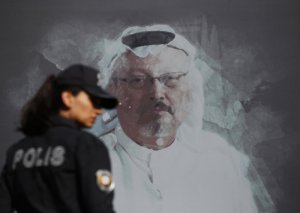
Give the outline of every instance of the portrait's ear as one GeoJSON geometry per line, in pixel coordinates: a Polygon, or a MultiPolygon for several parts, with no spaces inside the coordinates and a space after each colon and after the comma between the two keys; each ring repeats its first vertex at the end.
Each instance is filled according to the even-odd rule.
{"type": "Polygon", "coordinates": [[[115,88],[115,83],[113,81],[111,82],[107,85],[107,89],[110,93],[114,93],[113,92],[115,88]]]}
{"type": "Polygon", "coordinates": [[[111,94],[116,95],[117,95],[118,83],[114,80],[113,80],[108,84],[107,89],[111,94]]]}
{"type": "Polygon", "coordinates": [[[63,103],[67,108],[71,108],[74,102],[74,95],[69,91],[63,91],[61,94],[61,98],[63,103]]]}

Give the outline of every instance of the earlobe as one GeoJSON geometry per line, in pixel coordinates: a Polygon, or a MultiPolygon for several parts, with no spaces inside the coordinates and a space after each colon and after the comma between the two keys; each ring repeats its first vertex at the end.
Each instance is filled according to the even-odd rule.
{"type": "Polygon", "coordinates": [[[61,94],[61,98],[64,105],[68,108],[70,108],[71,107],[73,103],[74,97],[72,93],[68,91],[63,91],[61,94]]]}

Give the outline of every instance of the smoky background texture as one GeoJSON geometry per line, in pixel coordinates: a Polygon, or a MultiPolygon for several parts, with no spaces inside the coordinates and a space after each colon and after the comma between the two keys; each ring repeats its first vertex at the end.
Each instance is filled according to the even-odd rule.
{"type": "Polygon", "coordinates": [[[203,74],[206,84],[205,88],[206,108],[204,119],[204,127],[220,134],[236,147],[246,153],[250,158],[262,183],[270,195],[278,212],[295,212],[299,209],[300,187],[300,162],[299,158],[300,148],[300,103],[298,93],[300,89],[299,57],[300,39],[300,2],[296,0],[180,0],[155,1],[137,0],[116,1],[101,0],[83,1],[76,0],[58,1],[17,1],[13,0],[1,2],[0,36],[1,84],[1,121],[0,166],[4,163],[6,149],[23,136],[16,132],[21,107],[38,87],[48,74],[58,69],[48,61],[58,64],[63,68],[71,63],[81,62],[96,66],[101,56],[105,38],[116,38],[126,26],[159,23],[169,24],[184,35],[196,46],[202,48],[198,56],[205,59],[214,70],[203,74]]]}

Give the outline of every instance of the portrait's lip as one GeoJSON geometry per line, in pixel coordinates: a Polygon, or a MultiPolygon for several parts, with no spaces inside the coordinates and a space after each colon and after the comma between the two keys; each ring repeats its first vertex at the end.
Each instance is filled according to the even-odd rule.
{"type": "Polygon", "coordinates": [[[154,110],[156,112],[165,111],[169,111],[168,110],[166,107],[156,106],[155,105],[154,110]]]}
{"type": "Polygon", "coordinates": [[[146,106],[146,104],[138,110],[140,110],[140,113],[145,114],[143,113],[150,115],[160,115],[166,113],[168,113],[172,115],[174,114],[174,111],[172,107],[165,103],[161,101],[155,101],[157,102],[148,103],[146,106]]]}
{"type": "Polygon", "coordinates": [[[171,114],[172,110],[171,107],[162,102],[157,102],[153,107],[153,109],[152,107],[154,113],[159,114],[164,113],[162,112],[167,112],[171,114]]]}

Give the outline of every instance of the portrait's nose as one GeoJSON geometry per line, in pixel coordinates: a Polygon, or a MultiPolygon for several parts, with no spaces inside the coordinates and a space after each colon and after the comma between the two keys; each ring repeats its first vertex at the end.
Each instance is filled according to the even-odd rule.
{"type": "Polygon", "coordinates": [[[165,88],[164,84],[161,83],[158,79],[154,79],[152,83],[151,88],[149,88],[150,92],[150,99],[157,100],[164,100],[165,98],[165,88]]]}

